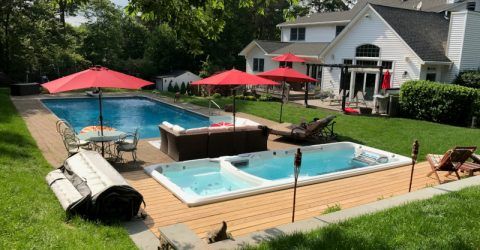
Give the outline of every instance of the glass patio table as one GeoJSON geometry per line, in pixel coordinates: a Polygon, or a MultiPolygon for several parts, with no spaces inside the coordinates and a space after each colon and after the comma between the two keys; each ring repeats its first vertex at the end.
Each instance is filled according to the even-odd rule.
{"type": "Polygon", "coordinates": [[[103,133],[103,137],[100,132],[101,131],[91,131],[86,133],[82,133],[78,135],[78,139],[90,142],[94,145],[94,149],[100,152],[101,152],[102,146],[102,145],[97,145],[98,143],[103,144],[103,148],[104,148],[106,154],[107,154],[111,157],[116,158],[115,149],[112,150],[112,145],[117,141],[125,138],[127,135],[125,132],[116,130],[114,131],[104,131],[103,133]]]}

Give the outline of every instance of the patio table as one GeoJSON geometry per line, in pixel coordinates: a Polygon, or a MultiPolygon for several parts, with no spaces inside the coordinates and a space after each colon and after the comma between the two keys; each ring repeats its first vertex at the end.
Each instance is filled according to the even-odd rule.
{"type": "Polygon", "coordinates": [[[102,136],[99,131],[91,131],[86,133],[82,133],[77,136],[81,140],[87,141],[92,143],[93,144],[95,149],[101,149],[102,147],[95,144],[100,143],[104,144],[105,153],[109,154],[114,160],[116,158],[115,151],[111,147],[113,143],[117,141],[126,137],[127,135],[125,132],[116,130],[114,131],[104,131],[102,136]]]}
{"type": "Polygon", "coordinates": [[[104,131],[103,133],[103,137],[100,133],[100,131],[91,131],[86,133],[82,133],[78,135],[79,139],[95,143],[96,142],[108,142],[115,141],[121,139],[122,139],[126,136],[126,132],[115,130],[117,131],[104,131]]]}

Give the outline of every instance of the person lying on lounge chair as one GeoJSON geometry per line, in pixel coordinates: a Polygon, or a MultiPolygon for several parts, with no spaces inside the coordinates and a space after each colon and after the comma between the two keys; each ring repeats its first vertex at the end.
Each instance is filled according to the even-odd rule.
{"type": "Polygon", "coordinates": [[[476,147],[455,147],[455,148],[448,150],[443,156],[434,154],[427,154],[427,159],[431,166],[432,170],[427,176],[429,176],[434,173],[438,181],[441,185],[441,181],[438,175],[437,171],[446,171],[450,173],[453,172],[455,173],[457,178],[460,179],[458,172],[463,164],[471,157],[473,153],[476,149],[476,147]]]}
{"type": "Polygon", "coordinates": [[[332,115],[325,118],[316,120],[308,124],[304,124],[296,125],[288,123],[284,123],[271,127],[270,133],[273,134],[285,137],[304,140],[318,141],[320,139],[327,141],[332,139],[336,136],[333,131],[334,120],[336,116],[332,115]]]}

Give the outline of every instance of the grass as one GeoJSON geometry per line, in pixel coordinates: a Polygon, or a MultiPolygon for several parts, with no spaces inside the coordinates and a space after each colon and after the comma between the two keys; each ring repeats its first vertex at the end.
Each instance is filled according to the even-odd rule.
{"type": "Polygon", "coordinates": [[[9,98],[8,91],[0,88],[0,197],[2,197],[0,205],[0,249],[30,249],[35,248],[46,249],[131,249],[135,247],[124,228],[120,224],[106,225],[96,222],[91,222],[76,218],[66,222],[65,213],[53,193],[46,184],[44,178],[48,172],[52,170],[52,166],[46,162],[29,132],[23,120],[18,114],[9,98]]]}
{"type": "Polygon", "coordinates": [[[327,207],[322,213],[322,214],[326,214],[336,212],[341,210],[341,208],[340,204],[335,204],[331,206],[327,206],[327,207]]]}
{"type": "Polygon", "coordinates": [[[438,196],[428,200],[412,203],[373,214],[355,218],[342,223],[334,224],[306,233],[298,233],[266,241],[255,247],[246,247],[246,249],[477,249],[480,244],[480,219],[480,208],[480,187],[474,187],[444,195],[438,196]]]}
{"type": "MultiPolygon", "coordinates": [[[[466,146],[479,144],[480,134],[480,129],[473,129],[410,119],[369,116],[359,116],[345,115],[339,112],[329,111],[323,109],[305,108],[296,104],[284,104],[283,122],[300,123],[302,119],[311,120],[315,117],[324,117],[331,114],[336,115],[335,132],[339,134],[339,141],[350,141],[385,150],[406,156],[411,155],[411,147],[414,140],[418,138],[420,145],[419,160],[425,160],[426,153],[443,153],[447,150],[455,146],[460,145],[466,146]]],[[[237,111],[251,114],[274,121],[278,121],[279,117],[280,105],[278,102],[266,102],[237,100],[237,111]]],[[[203,106],[208,106],[208,99],[199,97],[182,97],[181,101],[195,104],[203,106]]],[[[222,107],[226,104],[232,104],[232,98],[219,98],[214,100],[222,107]]]]}

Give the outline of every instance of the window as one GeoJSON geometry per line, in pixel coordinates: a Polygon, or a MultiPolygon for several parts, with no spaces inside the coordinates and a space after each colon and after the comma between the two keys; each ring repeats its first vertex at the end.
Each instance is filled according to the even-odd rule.
{"type": "Polygon", "coordinates": [[[429,81],[436,81],[436,73],[427,73],[426,76],[426,80],[429,81]]]}
{"type": "Polygon", "coordinates": [[[377,66],[378,62],[377,61],[365,60],[357,60],[356,63],[357,65],[368,66],[377,66]]]}
{"type": "Polygon", "coordinates": [[[382,65],[383,69],[387,69],[389,70],[393,69],[393,62],[391,61],[382,61],[382,65]]]}
{"type": "Polygon", "coordinates": [[[362,45],[356,48],[356,56],[359,57],[379,57],[380,48],[377,46],[370,44],[365,44],[367,45],[362,45]]]}
{"type": "Polygon", "coordinates": [[[293,66],[292,62],[279,62],[279,66],[282,67],[287,67],[292,68],[292,64],[293,66]]]}
{"type": "Polygon", "coordinates": [[[304,41],[305,39],[305,35],[306,31],[305,28],[291,28],[290,33],[290,41],[304,41]]]}
{"type": "Polygon", "coordinates": [[[343,64],[349,65],[353,65],[353,60],[351,59],[344,59],[343,62],[343,64]]]}
{"type": "Polygon", "coordinates": [[[253,71],[259,72],[263,72],[264,70],[264,59],[262,58],[254,58],[253,61],[253,71]]]}
{"type": "Polygon", "coordinates": [[[342,32],[345,27],[346,26],[336,26],[336,36],[337,36],[342,32]]]}

